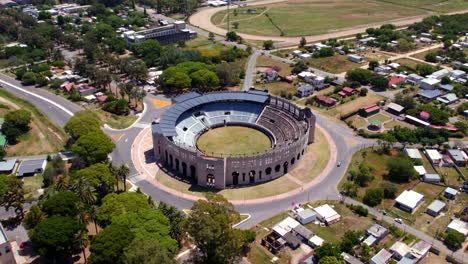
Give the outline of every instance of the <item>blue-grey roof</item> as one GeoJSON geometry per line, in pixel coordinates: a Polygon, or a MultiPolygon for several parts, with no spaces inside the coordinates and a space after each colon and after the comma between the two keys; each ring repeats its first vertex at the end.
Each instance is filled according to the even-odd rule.
{"type": "Polygon", "coordinates": [[[424,175],[424,179],[427,180],[436,180],[440,181],[440,179],[441,179],[439,174],[435,174],[427,173],[424,175]]]}
{"type": "Polygon", "coordinates": [[[448,91],[452,91],[454,87],[453,85],[447,84],[440,84],[439,87],[444,90],[448,91]]]}
{"type": "Polygon", "coordinates": [[[397,262],[397,264],[414,264],[415,262],[414,260],[407,257],[403,257],[400,261],[397,262]]]}
{"type": "Polygon", "coordinates": [[[18,159],[9,159],[11,160],[1,161],[0,164],[0,171],[5,172],[7,172],[13,170],[14,167],[17,160],[18,159]]]}
{"type": "Polygon", "coordinates": [[[37,160],[26,160],[22,161],[19,167],[17,172],[17,176],[23,176],[24,174],[28,174],[37,172],[38,170],[43,169],[44,163],[47,161],[44,159],[39,159],[37,160]]]}
{"type": "Polygon", "coordinates": [[[427,208],[427,210],[430,210],[434,212],[438,213],[444,208],[446,204],[443,202],[439,200],[434,200],[427,208]]]}
{"type": "Polygon", "coordinates": [[[450,187],[448,187],[445,189],[445,193],[448,193],[452,195],[457,195],[458,193],[458,191],[450,187]]]}
{"type": "Polygon", "coordinates": [[[305,85],[300,87],[299,86],[298,91],[305,92],[311,90],[315,89],[314,88],[313,86],[309,85],[305,85]]]}
{"type": "Polygon", "coordinates": [[[174,99],[177,103],[169,108],[166,112],[164,112],[160,120],[159,126],[164,136],[177,136],[175,128],[178,118],[185,112],[195,107],[206,104],[227,101],[244,101],[264,104],[269,98],[268,92],[251,90],[246,92],[232,92],[226,91],[209,93],[201,95],[196,93],[189,93],[174,99]]]}
{"type": "Polygon", "coordinates": [[[179,103],[193,98],[201,96],[200,95],[200,94],[196,92],[189,92],[176,97],[172,100],[176,103],[179,103]]]}
{"type": "Polygon", "coordinates": [[[422,90],[417,94],[419,95],[426,98],[431,99],[433,99],[441,95],[443,93],[440,90],[436,89],[434,90],[422,90]]]}

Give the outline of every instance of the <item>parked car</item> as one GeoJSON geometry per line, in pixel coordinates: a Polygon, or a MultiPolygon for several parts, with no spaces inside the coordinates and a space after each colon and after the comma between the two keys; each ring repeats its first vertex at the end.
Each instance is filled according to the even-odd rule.
{"type": "Polygon", "coordinates": [[[403,220],[400,218],[395,218],[394,221],[400,224],[403,224],[403,220]]]}

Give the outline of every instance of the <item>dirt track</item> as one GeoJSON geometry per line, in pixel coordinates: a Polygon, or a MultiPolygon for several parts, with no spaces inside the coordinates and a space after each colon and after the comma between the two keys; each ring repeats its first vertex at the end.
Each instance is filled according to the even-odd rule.
{"type": "MultiPolygon", "coordinates": [[[[367,24],[349,28],[345,28],[337,31],[324,34],[308,36],[306,38],[307,42],[317,42],[325,39],[349,36],[364,32],[368,27],[378,27],[384,24],[390,23],[399,27],[415,23],[420,21],[424,18],[436,14],[434,13],[430,13],[418,16],[379,22],[377,23],[367,24]]],[[[189,19],[189,23],[192,25],[219,35],[224,36],[227,32],[225,29],[218,27],[211,22],[211,17],[218,12],[226,9],[226,7],[218,7],[212,8],[204,9],[192,15],[189,19]]],[[[279,42],[283,42],[281,46],[290,45],[295,45],[300,41],[301,37],[290,37],[268,36],[254,35],[241,33],[237,33],[244,39],[260,41],[271,40],[279,42]]],[[[263,5],[282,2],[287,0],[262,0],[264,1],[249,2],[248,6],[263,5]]],[[[464,10],[453,12],[446,14],[455,14],[468,12],[468,10],[464,10]]],[[[237,6],[233,6],[230,8],[237,8],[237,6]]]]}

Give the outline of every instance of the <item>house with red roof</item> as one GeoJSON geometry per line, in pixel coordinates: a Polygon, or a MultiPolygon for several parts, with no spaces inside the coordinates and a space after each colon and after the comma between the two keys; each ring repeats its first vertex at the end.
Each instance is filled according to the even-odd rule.
{"type": "Polygon", "coordinates": [[[423,111],[421,112],[420,113],[420,118],[426,121],[429,120],[430,116],[430,113],[426,112],[427,111],[423,111]]]}
{"type": "Polygon", "coordinates": [[[373,115],[379,113],[380,109],[380,107],[376,104],[373,104],[366,106],[360,109],[359,110],[359,115],[363,117],[368,117],[373,115]]]}
{"type": "Polygon", "coordinates": [[[65,83],[61,85],[61,89],[66,92],[68,93],[70,92],[72,88],[76,87],[76,84],[73,82],[68,82],[70,83],[65,83]]]}
{"type": "Polygon", "coordinates": [[[337,102],[337,100],[333,98],[331,98],[327,96],[322,95],[318,95],[316,98],[316,101],[320,104],[327,106],[332,106],[336,104],[337,102]]]}
{"type": "Polygon", "coordinates": [[[406,77],[402,76],[391,76],[389,79],[388,83],[388,87],[392,87],[394,88],[401,84],[406,82],[406,77]]]}
{"type": "Polygon", "coordinates": [[[98,95],[100,96],[96,96],[97,101],[101,102],[101,103],[105,102],[108,97],[107,95],[98,95]]]}
{"type": "Polygon", "coordinates": [[[354,89],[350,87],[345,87],[340,91],[338,92],[338,96],[339,95],[344,98],[356,94],[357,91],[354,89]]]}

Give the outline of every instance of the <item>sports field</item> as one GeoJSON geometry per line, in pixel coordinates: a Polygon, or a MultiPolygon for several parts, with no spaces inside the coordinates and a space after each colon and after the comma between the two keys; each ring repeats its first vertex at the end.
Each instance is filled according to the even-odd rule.
{"type": "Polygon", "coordinates": [[[197,147],[203,152],[215,156],[238,155],[248,155],[256,153],[261,153],[265,152],[271,148],[271,142],[268,136],[259,130],[241,126],[227,126],[209,130],[200,136],[197,142],[197,147]]]}
{"type": "MultiPolygon", "coordinates": [[[[437,12],[459,11],[468,8],[468,1],[464,0],[414,0],[410,1],[402,0],[333,0],[329,1],[313,0],[288,0],[280,3],[267,4],[263,6],[249,6],[241,8],[234,8],[230,10],[230,18],[231,30],[248,34],[266,36],[304,36],[328,33],[341,29],[404,18],[431,14],[437,12]]],[[[214,25],[227,29],[227,11],[223,10],[212,16],[211,20],[214,25]]]]}

